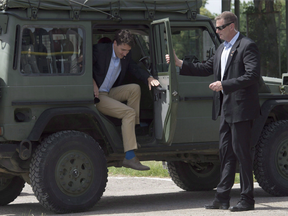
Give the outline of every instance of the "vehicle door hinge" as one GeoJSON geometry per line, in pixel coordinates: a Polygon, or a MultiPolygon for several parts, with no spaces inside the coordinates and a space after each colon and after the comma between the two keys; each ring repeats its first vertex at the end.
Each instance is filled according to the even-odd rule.
{"type": "Polygon", "coordinates": [[[116,21],[118,22],[122,21],[122,18],[120,16],[120,1],[118,0],[118,7],[113,9],[112,8],[112,2],[110,2],[110,14],[111,12],[110,18],[111,18],[116,21]]]}
{"type": "Polygon", "coordinates": [[[27,17],[28,17],[32,20],[37,20],[38,11],[40,7],[41,1],[42,0],[39,0],[37,8],[36,7],[32,7],[30,0],[28,0],[29,6],[30,6],[27,10],[27,17]]]}
{"type": "Polygon", "coordinates": [[[175,98],[178,94],[178,92],[174,90],[172,93],[172,94],[175,98]]]}
{"type": "Polygon", "coordinates": [[[145,19],[152,20],[154,20],[156,8],[156,2],[154,2],[154,9],[149,9],[144,1],[143,2],[146,8],[145,15],[145,19]]]}
{"type": "Polygon", "coordinates": [[[154,20],[155,12],[154,10],[147,10],[149,11],[145,11],[145,19],[152,20],[154,20]]]}
{"type": "MultiPolygon", "coordinates": [[[[187,8],[188,6],[187,17],[189,19],[191,19],[191,21],[196,20],[197,15],[197,11],[192,11],[190,7],[188,2],[186,0],[187,8]]],[[[197,6],[197,2],[196,0],[196,4],[197,6]]]]}
{"type": "Polygon", "coordinates": [[[71,11],[70,12],[70,18],[74,20],[79,20],[80,16],[80,10],[73,10],[71,11]]]}
{"type": "Polygon", "coordinates": [[[38,10],[38,8],[28,8],[27,11],[27,17],[31,19],[32,20],[37,20],[38,10]]]}
{"type": "MultiPolygon", "coordinates": [[[[118,9],[112,9],[111,14],[112,14],[112,18],[114,17],[118,18],[116,17],[120,17],[120,10],[118,9]]],[[[118,19],[114,19],[117,21],[118,21],[118,19]]]]}

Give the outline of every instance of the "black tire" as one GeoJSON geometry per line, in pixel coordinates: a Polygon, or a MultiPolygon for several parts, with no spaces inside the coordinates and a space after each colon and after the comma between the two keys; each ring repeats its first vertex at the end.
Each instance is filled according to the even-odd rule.
{"type": "Polygon", "coordinates": [[[220,163],[210,163],[210,162],[194,165],[190,163],[186,163],[181,161],[177,161],[175,162],[168,162],[168,170],[171,177],[173,181],[176,185],[184,190],[189,191],[206,191],[214,189],[218,184],[220,180],[220,163]]]}
{"type": "Polygon", "coordinates": [[[288,121],[286,120],[274,122],[265,127],[263,131],[256,147],[254,162],[254,171],[255,177],[263,190],[272,195],[277,196],[288,196],[288,121]]]}
{"type": "Polygon", "coordinates": [[[62,131],[51,135],[44,140],[37,148],[35,153],[32,158],[30,169],[31,186],[39,202],[46,208],[56,213],[63,213],[84,211],[92,207],[99,201],[105,190],[107,179],[107,168],[105,156],[99,144],[91,137],[84,133],[76,131],[62,131]]]}
{"type": "Polygon", "coordinates": [[[3,206],[8,204],[14,201],[20,194],[23,189],[25,182],[21,177],[16,176],[9,178],[4,177],[6,176],[1,176],[0,179],[0,206],[3,206]]]}

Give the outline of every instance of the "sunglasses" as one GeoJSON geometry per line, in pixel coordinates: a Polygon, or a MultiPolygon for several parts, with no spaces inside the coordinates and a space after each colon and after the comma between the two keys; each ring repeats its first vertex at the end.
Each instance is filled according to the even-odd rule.
{"type": "Polygon", "coordinates": [[[222,30],[226,28],[228,26],[234,22],[230,22],[230,23],[225,24],[221,26],[216,27],[216,30],[222,30]]]}

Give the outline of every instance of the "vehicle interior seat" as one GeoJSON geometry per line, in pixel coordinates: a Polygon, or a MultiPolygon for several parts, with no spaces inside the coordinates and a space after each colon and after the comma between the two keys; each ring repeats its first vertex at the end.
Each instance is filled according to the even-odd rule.
{"type": "Polygon", "coordinates": [[[26,28],[26,29],[23,30],[22,38],[21,55],[21,60],[20,65],[21,63],[20,69],[21,67],[21,72],[25,74],[37,73],[41,73],[40,72],[38,68],[37,62],[35,54],[35,48],[34,50],[35,40],[33,34],[31,30],[26,28]]]}

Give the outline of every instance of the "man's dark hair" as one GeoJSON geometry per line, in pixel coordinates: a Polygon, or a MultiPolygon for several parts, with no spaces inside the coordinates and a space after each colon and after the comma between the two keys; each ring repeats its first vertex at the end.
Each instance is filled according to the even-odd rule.
{"type": "Polygon", "coordinates": [[[114,40],[115,42],[116,40],[117,46],[122,44],[126,44],[130,46],[131,47],[135,46],[134,45],[134,41],[133,36],[130,32],[129,30],[121,29],[123,30],[119,30],[115,35],[114,40]]]}

